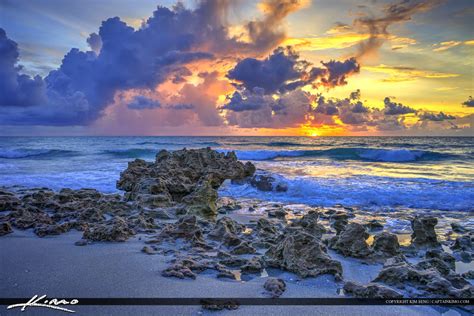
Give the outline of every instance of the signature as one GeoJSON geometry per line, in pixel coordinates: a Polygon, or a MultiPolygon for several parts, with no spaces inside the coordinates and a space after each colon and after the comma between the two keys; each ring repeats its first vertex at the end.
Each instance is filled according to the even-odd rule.
{"type": "Polygon", "coordinates": [[[59,306],[57,305],[75,305],[79,302],[77,299],[73,299],[70,301],[63,299],[59,300],[55,298],[51,299],[46,299],[48,295],[37,296],[39,295],[34,295],[28,302],[24,303],[9,305],[6,309],[21,308],[21,312],[25,311],[27,307],[39,307],[48,308],[56,310],[70,313],[74,313],[75,311],[59,306]]]}

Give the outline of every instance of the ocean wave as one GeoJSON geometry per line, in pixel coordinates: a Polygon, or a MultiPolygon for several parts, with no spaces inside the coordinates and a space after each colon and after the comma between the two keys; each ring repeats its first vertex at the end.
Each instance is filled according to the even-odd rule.
{"type": "Polygon", "coordinates": [[[284,192],[262,192],[248,184],[238,185],[225,182],[219,193],[223,196],[229,196],[239,198],[254,198],[263,200],[331,207],[337,205],[361,207],[367,210],[390,209],[426,209],[448,211],[458,211],[473,212],[474,187],[468,182],[456,181],[442,181],[423,178],[398,178],[375,176],[357,176],[341,178],[309,177],[287,177],[277,174],[272,174],[276,181],[286,183],[288,190],[284,192]]]}
{"type": "Polygon", "coordinates": [[[328,157],[333,159],[346,160],[379,161],[377,162],[408,162],[434,160],[450,159],[455,155],[431,151],[400,149],[359,148],[332,148],[334,149],[310,150],[283,150],[279,151],[263,150],[244,151],[236,150],[237,158],[244,160],[271,160],[279,158],[312,157],[328,157]]]}
{"type": "Polygon", "coordinates": [[[198,146],[213,147],[217,147],[221,146],[221,144],[217,142],[178,142],[180,143],[174,142],[168,142],[150,141],[146,141],[144,142],[140,142],[135,145],[148,145],[169,146],[180,146],[189,147],[198,146]]]}
{"type": "Polygon", "coordinates": [[[24,159],[43,158],[64,157],[68,157],[80,154],[76,151],[53,149],[9,149],[7,150],[0,150],[0,158],[7,159],[24,159]]]}
{"type": "Polygon", "coordinates": [[[119,158],[138,158],[149,157],[153,157],[159,152],[155,149],[130,148],[129,148],[127,149],[122,149],[106,150],[102,152],[103,154],[108,155],[119,158]]]}

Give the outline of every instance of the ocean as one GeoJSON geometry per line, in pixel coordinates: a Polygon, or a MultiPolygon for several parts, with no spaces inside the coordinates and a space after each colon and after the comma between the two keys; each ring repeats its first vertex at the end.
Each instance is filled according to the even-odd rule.
{"type": "Polygon", "coordinates": [[[304,204],[312,206],[333,206],[339,204],[371,210],[428,210],[474,212],[474,137],[223,137],[0,137],[0,186],[48,187],[57,190],[64,188],[94,188],[102,192],[118,192],[115,185],[121,171],[125,169],[128,161],[138,158],[152,161],[159,150],[210,147],[223,152],[234,150],[239,159],[251,161],[260,169],[267,171],[280,181],[287,182],[288,192],[261,192],[248,185],[236,185],[226,182],[220,190],[220,195],[247,198],[257,198],[262,200],[304,204]]]}

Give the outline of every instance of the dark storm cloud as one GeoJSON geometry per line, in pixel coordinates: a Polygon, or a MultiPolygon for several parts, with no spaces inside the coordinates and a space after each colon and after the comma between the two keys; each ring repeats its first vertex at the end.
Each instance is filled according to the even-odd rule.
{"type": "MultiPolygon", "coordinates": [[[[287,15],[302,7],[302,2],[296,0],[263,2],[264,11],[262,17],[245,25],[251,41],[242,41],[235,37],[229,37],[227,15],[229,9],[236,1],[224,0],[201,0],[194,10],[187,9],[180,2],[172,8],[159,7],[140,29],[135,30],[116,17],[105,20],[97,33],[92,33],[87,40],[92,51],[84,52],[73,48],[65,55],[61,65],[57,70],[52,71],[43,79],[39,77],[32,78],[19,74],[17,43],[7,38],[4,30],[0,31],[1,54],[0,61],[0,124],[75,125],[89,125],[102,115],[105,108],[112,103],[116,92],[131,89],[150,89],[170,78],[175,83],[183,82],[189,71],[184,67],[188,63],[230,53],[238,56],[265,53],[280,43],[286,36],[281,24],[287,15]],[[5,107],[22,107],[13,113],[5,107]]],[[[212,124],[217,124],[220,120],[212,114],[212,124]]]]}
{"type": "Polygon", "coordinates": [[[328,62],[322,62],[323,68],[312,67],[310,63],[304,60],[299,59],[299,55],[290,48],[285,48],[279,47],[273,51],[271,55],[264,59],[246,58],[239,62],[228,74],[228,78],[238,82],[237,87],[241,89],[245,89],[252,90],[257,87],[263,89],[265,94],[280,93],[288,92],[307,85],[323,85],[329,88],[347,84],[347,77],[360,71],[360,66],[354,58],[349,59],[342,62],[332,60],[328,62]]]}
{"type": "Polygon", "coordinates": [[[381,16],[364,16],[357,18],[354,22],[355,27],[362,29],[362,31],[370,33],[370,38],[360,43],[356,57],[361,58],[376,53],[377,51],[383,44],[390,34],[388,28],[394,24],[411,20],[413,15],[430,10],[444,1],[445,0],[401,0],[385,7],[381,16]]]}
{"type": "Polygon", "coordinates": [[[469,95],[469,98],[461,104],[467,107],[474,107],[474,100],[471,95],[470,97],[469,95]]]}
{"type": "Polygon", "coordinates": [[[99,54],[102,47],[102,40],[100,36],[96,33],[91,33],[87,39],[87,42],[92,51],[93,51],[97,54],[99,54]]]}
{"type": "Polygon", "coordinates": [[[416,110],[408,106],[402,105],[404,104],[394,102],[388,97],[387,96],[384,100],[384,107],[385,105],[384,113],[387,115],[402,115],[412,113],[416,113],[416,110]]]}
{"type": "Polygon", "coordinates": [[[151,99],[144,96],[135,96],[133,99],[127,106],[130,109],[139,110],[160,108],[161,106],[160,102],[156,100],[151,99]]]}
{"type": "Polygon", "coordinates": [[[19,55],[17,43],[7,37],[6,31],[0,28],[0,106],[10,107],[11,106],[30,106],[43,104],[46,100],[46,87],[44,82],[41,77],[37,76],[33,78],[29,76],[20,73],[22,67],[17,65],[19,55]]]}

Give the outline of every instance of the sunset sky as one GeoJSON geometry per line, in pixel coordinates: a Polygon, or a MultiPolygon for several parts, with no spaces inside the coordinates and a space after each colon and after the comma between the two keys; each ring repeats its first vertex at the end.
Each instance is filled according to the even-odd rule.
{"type": "Polygon", "coordinates": [[[216,0],[198,1],[108,0],[0,0],[0,135],[378,135],[474,135],[473,65],[474,59],[474,4],[472,0],[343,0],[339,1],[305,0],[216,0]]]}

